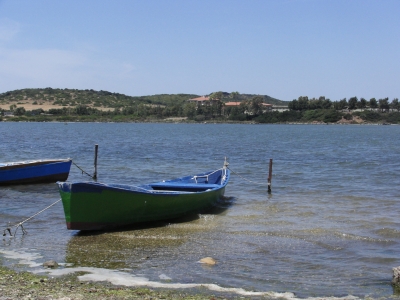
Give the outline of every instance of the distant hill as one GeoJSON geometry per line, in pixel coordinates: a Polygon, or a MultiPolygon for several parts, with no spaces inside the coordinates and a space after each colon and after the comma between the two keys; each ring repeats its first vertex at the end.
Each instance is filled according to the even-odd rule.
{"type": "Polygon", "coordinates": [[[274,98],[267,95],[246,94],[239,94],[238,98],[240,102],[241,101],[250,99],[256,96],[260,96],[264,98],[264,102],[270,104],[272,104],[276,106],[288,106],[289,101],[285,101],[274,98]]]}
{"type": "MultiPolygon", "coordinates": [[[[137,104],[163,105],[168,106],[181,105],[191,98],[199,97],[199,95],[193,94],[164,94],[144,96],[128,96],[123,94],[110,92],[101,90],[97,91],[90,89],[83,90],[73,89],[54,89],[49,87],[47,88],[33,88],[10,91],[0,94],[0,105],[4,106],[14,104],[20,106],[24,106],[24,104],[45,105],[43,104],[66,107],[74,107],[78,105],[85,105],[96,108],[120,108],[130,106],[137,104]]],[[[255,96],[262,96],[265,102],[270,104],[287,106],[288,102],[276,99],[266,95],[240,94],[233,99],[230,97],[230,93],[224,92],[222,101],[241,101],[249,99],[255,96]]]]}

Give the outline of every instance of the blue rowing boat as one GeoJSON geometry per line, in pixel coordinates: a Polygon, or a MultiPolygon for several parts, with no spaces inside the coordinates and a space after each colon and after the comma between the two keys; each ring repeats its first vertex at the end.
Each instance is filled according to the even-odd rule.
{"type": "Polygon", "coordinates": [[[0,163],[0,185],[22,184],[39,183],[46,183],[60,181],[65,181],[68,177],[72,161],[71,159],[48,159],[44,160],[37,160],[13,162],[4,163],[0,163]]]}

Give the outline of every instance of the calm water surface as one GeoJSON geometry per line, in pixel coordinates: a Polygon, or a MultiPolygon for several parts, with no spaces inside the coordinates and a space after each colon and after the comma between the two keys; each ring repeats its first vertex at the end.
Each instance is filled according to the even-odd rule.
{"type": "MultiPolygon", "coordinates": [[[[266,292],[292,292],[299,298],[353,295],[359,297],[387,298],[394,295],[391,285],[392,268],[400,265],[399,179],[400,167],[400,126],[231,125],[223,124],[163,124],[43,123],[0,123],[0,162],[47,158],[70,158],[88,173],[93,173],[94,144],[99,144],[98,181],[136,184],[188,175],[221,167],[225,156],[229,158],[232,178],[226,189],[226,201],[210,213],[168,223],[160,223],[153,227],[137,227],[115,232],[84,234],[66,229],[62,206],[59,202],[24,225],[29,235],[22,236],[20,232],[13,240],[6,236],[0,245],[0,257],[5,264],[32,270],[49,258],[65,264],[63,268],[88,267],[122,271],[155,282],[170,284],[214,284],[226,288],[241,288],[247,291],[266,292]],[[273,159],[272,195],[267,194],[268,160],[273,159]],[[208,255],[219,261],[215,267],[205,267],[197,262],[208,255]],[[28,261],[28,265],[18,264],[20,257],[28,261]]],[[[0,230],[5,229],[8,222],[19,222],[31,216],[60,198],[55,184],[0,187],[0,230]]],[[[91,180],[72,165],[69,181],[91,180]]]]}

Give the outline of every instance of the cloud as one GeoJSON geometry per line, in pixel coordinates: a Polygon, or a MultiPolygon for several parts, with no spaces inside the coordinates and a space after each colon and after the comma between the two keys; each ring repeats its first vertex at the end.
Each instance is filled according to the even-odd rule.
{"type": "Polygon", "coordinates": [[[8,41],[10,40],[20,32],[21,25],[19,23],[7,18],[1,18],[0,21],[0,41],[8,41]]]}

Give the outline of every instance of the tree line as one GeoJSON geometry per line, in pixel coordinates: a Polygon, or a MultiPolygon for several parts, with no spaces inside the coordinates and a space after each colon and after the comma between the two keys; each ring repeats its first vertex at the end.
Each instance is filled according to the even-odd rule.
{"type": "Polygon", "coordinates": [[[369,108],[372,109],[379,109],[383,112],[391,109],[394,110],[399,111],[400,109],[398,98],[394,98],[390,103],[388,97],[377,100],[376,98],[371,98],[369,101],[363,98],[352,97],[348,100],[345,98],[338,101],[333,102],[329,99],[322,97],[309,99],[308,97],[299,97],[299,98],[289,102],[288,107],[290,110],[301,111],[318,109],[353,110],[358,109],[360,110],[369,108]]]}

